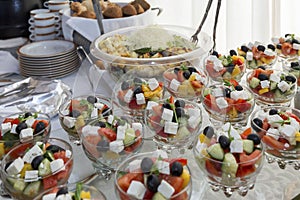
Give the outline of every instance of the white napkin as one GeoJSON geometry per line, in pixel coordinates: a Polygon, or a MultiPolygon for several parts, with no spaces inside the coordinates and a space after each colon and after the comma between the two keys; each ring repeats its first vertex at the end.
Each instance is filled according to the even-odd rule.
{"type": "Polygon", "coordinates": [[[18,73],[19,73],[19,63],[17,59],[13,56],[12,55],[10,52],[6,51],[0,51],[0,74],[13,72],[18,73]]]}

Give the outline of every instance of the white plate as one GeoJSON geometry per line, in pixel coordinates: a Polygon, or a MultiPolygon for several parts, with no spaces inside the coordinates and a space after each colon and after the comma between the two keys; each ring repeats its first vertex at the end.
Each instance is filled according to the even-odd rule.
{"type": "Polygon", "coordinates": [[[18,49],[18,53],[21,55],[28,57],[47,57],[59,55],[73,50],[75,48],[75,44],[74,43],[70,41],[60,40],[48,40],[46,41],[34,42],[23,46],[18,49]]]}
{"type": "Polygon", "coordinates": [[[60,65],[47,67],[45,66],[46,67],[35,68],[31,66],[20,64],[21,69],[30,71],[34,71],[44,73],[50,72],[61,71],[70,67],[73,67],[78,65],[79,61],[77,58],[76,60],[74,60],[66,64],[62,64],[60,65]]]}
{"type": "Polygon", "coordinates": [[[30,57],[23,55],[19,54],[18,57],[18,59],[21,59],[31,61],[36,61],[38,62],[48,60],[54,60],[59,59],[65,57],[67,57],[72,54],[77,54],[77,52],[75,48],[74,50],[59,54],[59,55],[52,56],[42,57],[30,57]]]}

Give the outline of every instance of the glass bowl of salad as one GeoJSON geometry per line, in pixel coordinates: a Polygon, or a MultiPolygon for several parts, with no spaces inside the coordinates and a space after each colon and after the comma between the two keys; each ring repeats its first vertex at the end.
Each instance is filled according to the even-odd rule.
{"type": "Polygon", "coordinates": [[[282,64],[282,66],[283,70],[284,70],[290,73],[291,74],[293,74],[297,79],[297,83],[298,89],[299,91],[300,81],[300,60],[295,60],[297,59],[290,61],[284,61],[282,64]]]}
{"type": "Polygon", "coordinates": [[[36,140],[20,144],[12,149],[6,154],[1,163],[1,179],[5,189],[13,199],[18,199],[31,200],[47,189],[66,183],[71,173],[73,166],[73,151],[71,146],[66,141],[55,138],[50,138],[46,140],[36,140]]]}
{"type": "Polygon", "coordinates": [[[5,117],[1,124],[0,137],[1,137],[0,142],[0,160],[15,146],[21,143],[25,142],[29,140],[45,138],[46,139],[49,137],[51,128],[50,117],[46,114],[42,113],[30,112],[15,113],[5,117]]]}
{"type": "Polygon", "coordinates": [[[242,196],[246,196],[249,190],[253,189],[256,181],[257,176],[261,171],[264,161],[264,145],[262,144],[258,135],[252,133],[251,128],[246,128],[240,132],[233,128],[228,122],[220,129],[209,126],[205,127],[195,143],[193,151],[196,162],[210,185],[212,190],[216,192],[223,191],[226,197],[230,197],[235,191],[242,196]]]}
{"type": "Polygon", "coordinates": [[[192,143],[201,127],[202,121],[202,114],[201,109],[197,103],[193,102],[183,99],[178,98],[176,99],[172,96],[168,98],[158,102],[156,105],[152,105],[149,109],[145,110],[145,123],[147,127],[153,134],[153,139],[159,148],[163,149],[169,152],[173,150],[185,151],[186,149],[191,147],[192,143]]]}
{"type": "Polygon", "coordinates": [[[276,51],[279,57],[283,59],[284,60],[289,60],[294,59],[299,56],[300,56],[300,38],[298,37],[294,34],[285,34],[284,36],[277,38],[278,37],[273,37],[272,40],[274,44],[276,47],[276,51]]]}
{"type": "Polygon", "coordinates": [[[189,65],[190,66],[182,65],[181,66],[173,68],[166,70],[163,74],[164,81],[166,90],[173,96],[177,98],[181,98],[193,101],[194,100],[199,101],[200,99],[202,89],[208,84],[208,78],[205,73],[201,70],[193,66],[189,65]]]}
{"type": "Polygon", "coordinates": [[[186,158],[172,158],[168,157],[166,152],[159,150],[154,152],[140,153],[130,157],[120,164],[115,174],[115,189],[118,199],[122,200],[129,199],[135,200],[168,199],[175,199],[186,200],[190,199],[192,191],[192,185],[191,172],[188,166],[188,162],[186,158]]]}
{"type": "Polygon", "coordinates": [[[88,185],[86,184],[79,183],[75,184],[66,184],[57,186],[49,189],[45,191],[33,199],[36,200],[47,200],[66,199],[70,199],[79,200],[83,199],[88,200],[106,200],[106,198],[104,194],[99,190],[93,186],[88,185]]]}
{"type": "Polygon", "coordinates": [[[152,25],[148,26],[135,26],[116,30],[102,35],[95,39],[91,45],[90,51],[93,56],[103,61],[105,67],[113,76],[117,80],[124,74],[133,69],[138,73],[138,77],[149,78],[158,77],[169,68],[173,68],[182,64],[192,63],[195,65],[199,65],[203,57],[207,55],[213,45],[211,38],[206,33],[202,32],[198,35],[199,40],[197,44],[191,42],[190,38],[194,31],[192,28],[170,25],[152,25]]]}
{"type": "Polygon", "coordinates": [[[240,84],[236,81],[232,79],[230,80],[226,80],[222,83],[213,84],[203,90],[202,94],[202,98],[203,106],[210,116],[211,117],[211,121],[215,126],[219,126],[227,122],[231,123],[237,127],[244,127],[247,123],[248,118],[253,110],[255,104],[255,100],[253,95],[251,91],[244,86],[240,84]]]}
{"type": "Polygon", "coordinates": [[[111,113],[111,103],[109,99],[100,95],[95,95],[97,96],[91,95],[86,95],[84,96],[75,97],[65,102],[60,106],[59,111],[59,120],[62,128],[68,133],[70,141],[74,142],[78,142],[80,140],[80,136],[78,134],[78,130],[87,123],[90,119],[101,117],[101,116],[106,117],[111,113]]]}
{"type": "Polygon", "coordinates": [[[96,171],[101,175],[107,179],[110,179],[111,175],[117,168],[120,163],[128,157],[140,151],[143,141],[144,128],[142,124],[127,116],[118,117],[120,116],[109,115],[107,118],[98,118],[91,121],[86,125],[82,127],[80,135],[83,149],[87,157],[91,160],[96,171]]]}
{"type": "Polygon", "coordinates": [[[222,55],[215,51],[210,55],[206,58],[204,60],[204,68],[209,77],[212,81],[218,82],[222,82],[223,80],[227,80],[234,79],[238,81],[239,82],[244,74],[246,69],[245,65],[245,61],[244,57],[240,56],[238,56],[236,52],[234,50],[230,50],[230,55],[222,55]]]}
{"type": "Polygon", "coordinates": [[[272,163],[277,162],[280,168],[285,169],[287,165],[292,165],[296,170],[300,170],[300,152],[299,148],[300,144],[300,110],[289,107],[275,106],[265,106],[258,110],[253,113],[251,120],[251,124],[253,131],[257,133],[261,138],[266,147],[265,153],[267,158],[268,163],[272,163]]]}
{"type": "Polygon", "coordinates": [[[292,100],[296,93],[297,87],[297,78],[291,73],[285,72],[278,70],[266,69],[266,70],[259,68],[247,73],[246,80],[248,88],[252,91],[256,100],[256,103],[263,105],[278,105],[285,106],[290,105],[291,100],[292,100]]]}

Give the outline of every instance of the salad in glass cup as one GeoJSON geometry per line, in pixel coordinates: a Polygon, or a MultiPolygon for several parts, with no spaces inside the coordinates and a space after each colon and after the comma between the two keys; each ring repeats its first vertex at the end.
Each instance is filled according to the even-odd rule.
{"type": "Polygon", "coordinates": [[[0,137],[0,160],[15,146],[26,141],[35,139],[48,138],[50,133],[51,128],[50,117],[46,114],[42,113],[30,112],[26,112],[22,113],[17,113],[9,115],[5,117],[1,124],[0,137]]]}
{"type": "Polygon", "coordinates": [[[140,153],[130,157],[120,164],[115,174],[115,189],[118,199],[123,200],[154,200],[156,199],[163,200],[167,199],[186,200],[190,199],[192,191],[192,185],[191,172],[188,166],[188,162],[186,158],[169,158],[166,152],[159,150],[154,152],[140,153]]]}
{"type": "Polygon", "coordinates": [[[252,71],[253,72],[248,72],[246,79],[247,84],[249,89],[251,90],[255,97],[257,103],[265,105],[290,105],[291,100],[295,96],[297,87],[297,79],[293,74],[277,70],[266,69],[266,70],[260,68],[252,71]]]}
{"type": "Polygon", "coordinates": [[[109,99],[100,95],[93,96],[95,95],[87,96],[81,96],[72,98],[72,99],[67,101],[60,106],[59,111],[59,120],[62,127],[68,134],[71,141],[73,142],[77,142],[80,140],[80,136],[78,134],[78,130],[86,124],[87,124],[89,120],[103,116],[103,117],[107,117],[111,112],[111,104],[109,99]]]}
{"type": "Polygon", "coordinates": [[[111,174],[115,171],[119,164],[129,156],[136,153],[140,151],[143,143],[143,139],[144,129],[142,124],[129,117],[121,117],[110,115],[106,118],[98,118],[91,121],[86,125],[82,127],[81,132],[81,140],[83,149],[87,157],[91,160],[96,171],[107,179],[110,179],[111,174]]]}
{"type": "Polygon", "coordinates": [[[300,56],[300,38],[298,37],[294,34],[286,34],[282,37],[276,38],[277,37],[271,38],[275,46],[276,44],[276,51],[279,57],[280,57],[285,60],[288,60],[293,59],[299,56],[300,56]]]}
{"type": "Polygon", "coordinates": [[[293,74],[297,79],[297,85],[299,88],[300,84],[300,60],[295,60],[291,61],[287,61],[283,62],[282,66],[283,70],[284,70],[290,73],[291,74],[293,74]]]}
{"type": "Polygon", "coordinates": [[[214,192],[222,190],[227,197],[230,197],[235,191],[242,196],[246,196],[249,190],[253,189],[255,184],[257,175],[259,174],[263,165],[264,145],[262,144],[258,135],[252,133],[251,128],[246,128],[240,133],[232,127],[230,123],[226,123],[222,128],[216,129],[211,126],[207,126],[199,136],[193,150],[196,161],[199,167],[214,192]]]}
{"type": "Polygon", "coordinates": [[[58,185],[65,184],[70,176],[73,166],[73,154],[72,147],[67,142],[60,139],[50,138],[46,140],[32,141],[20,144],[12,149],[6,154],[1,163],[1,178],[4,187],[8,194],[14,199],[31,200],[43,192],[43,191],[58,185]]]}
{"type": "Polygon", "coordinates": [[[202,121],[202,116],[201,109],[197,103],[178,98],[177,100],[172,96],[148,107],[145,112],[145,123],[150,130],[154,134],[153,138],[158,147],[172,153],[172,150],[179,150],[180,152],[184,151],[191,146],[197,134],[201,127],[202,121]]]}
{"type": "Polygon", "coordinates": [[[270,163],[277,162],[280,168],[285,169],[286,165],[292,165],[296,170],[300,169],[300,116],[300,110],[288,107],[276,106],[266,106],[257,111],[253,113],[251,121],[251,125],[253,130],[260,136],[262,141],[265,145],[266,149],[265,153],[267,157],[267,161],[270,163]]]}
{"type": "Polygon", "coordinates": [[[204,87],[208,84],[208,79],[206,75],[200,70],[192,66],[181,65],[180,67],[177,67],[166,70],[163,74],[164,81],[166,90],[173,96],[177,98],[181,98],[189,100],[199,100],[200,98],[201,92],[204,87]]]}

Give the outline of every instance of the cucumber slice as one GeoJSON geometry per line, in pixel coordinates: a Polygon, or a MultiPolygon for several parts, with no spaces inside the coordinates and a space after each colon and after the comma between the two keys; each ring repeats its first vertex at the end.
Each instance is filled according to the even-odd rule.
{"type": "Polygon", "coordinates": [[[275,90],[277,87],[277,83],[272,81],[270,83],[270,90],[275,90]]]}
{"type": "Polygon", "coordinates": [[[24,180],[18,180],[14,183],[13,187],[16,191],[21,192],[24,190],[27,185],[26,181],[25,183],[24,180]]]}
{"type": "Polygon", "coordinates": [[[225,79],[231,79],[231,73],[230,73],[227,71],[221,76],[225,79]]]}
{"type": "Polygon", "coordinates": [[[232,178],[236,177],[236,173],[238,168],[238,165],[235,158],[232,153],[226,153],[224,157],[223,164],[222,163],[222,168],[223,176],[225,173],[225,177],[234,177],[232,178]]]}
{"type": "Polygon", "coordinates": [[[50,162],[46,157],[40,164],[38,168],[38,172],[39,176],[43,176],[41,177],[51,174],[51,171],[50,162]]]}
{"type": "Polygon", "coordinates": [[[203,96],[205,97],[206,95],[211,94],[211,88],[205,88],[203,92],[203,96]]]}
{"type": "Polygon", "coordinates": [[[244,140],[243,141],[243,149],[247,154],[251,154],[253,152],[254,148],[254,142],[251,140],[246,139],[244,140]]]}
{"type": "Polygon", "coordinates": [[[51,161],[55,160],[54,155],[51,151],[47,150],[44,154],[44,156],[43,154],[44,158],[46,158],[50,161],[51,161]]]}
{"type": "Polygon", "coordinates": [[[23,193],[25,195],[29,197],[33,197],[36,196],[39,192],[40,187],[41,185],[41,181],[34,181],[36,182],[29,183],[25,189],[23,193]]]}
{"type": "Polygon", "coordinates": [[[248,67],[252,69],[256,69],[257,68],[257,64],[255,59],[251,60],[253,61],[248,61],[248,67]]]}
{"type": "Polygon", "coordinates": [[[211,157],[216,159],[219,160],[223,160],[224,158],[224,151],[220,144],[221,143],[216,143],[212,145],[207,148],[207,152],[211,157]]]}
{"type": "Polygon", "coordinates": [[[188,130],[186,126],[181,126],[178,130],[176,136],[176,138],[181,139],[186,137],[191,134],[189,130],[188,130]]]}
{"type": "Polygon", "coordinates": [[[255,88],[260,84],[260,80],[258,78],[254,77],[251,78],[253,79],[251,79],[249,84],[251,88],[255,88]]]}
{"type": "Polygon", "coordinates": [[[123,141],[124,145],[124,146],[128,146],[134,143],[135,141],[136,136],[135,133],[134,129],[130,128],[128,128],[125,133],[125,137],[123,141]]]}
{"type": "Polygon", "coordinates": [[[157,192],[153,195],[152,200],[166,200],[168,199],[164,197],[160,192],[157,192]]]}

